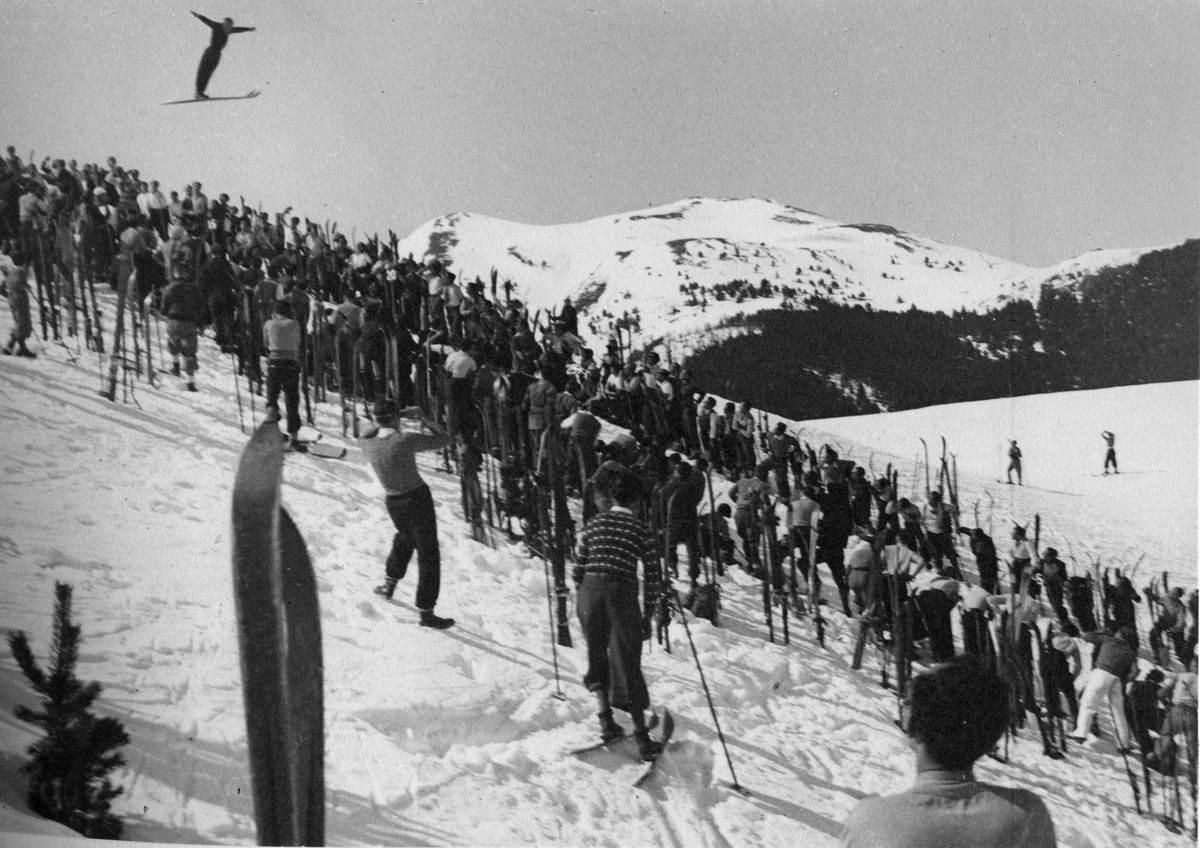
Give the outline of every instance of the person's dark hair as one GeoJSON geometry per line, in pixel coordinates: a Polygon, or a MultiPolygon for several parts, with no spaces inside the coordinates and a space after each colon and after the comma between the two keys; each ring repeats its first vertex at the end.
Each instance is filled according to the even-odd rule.
{"type": "Polygon", "coordinates": [[[283,299],[275,300],[274,307],[274,313],[286,318],[291,318],[293,315],[292,304],[288,301],[283,299]]]}
{"type": "Polygon", "coordinates": [[[1007,689],[1003,680],[973,655],[962,655],[913,678],[910,688],[910,716],[906,732],[923,743],[929,757],[946,769],[966,770],[980,757],[992,750],[1004,732],[1008,721],[1007,689]]]}
{"type": "Polygon", "coordinates": [[[612,483],[611,492],[614,501],[621,506],[628,507],[634,505],[641,491],[640,483],[633,473],[620,473],[612,483]]]}
{"type": "Polygon", "coordinates": [[[717,514],[727,518],[732,515],[732,510],[729,504],[723,503],[717,506],[717,514]]]}
{"type": "Polygon", "coordinates": [[[394,427],[399,412],[396,404],[391,399],[382,399],[375,402],[373,409],[373,416],[376,424],[381,427],[394,427]]]}

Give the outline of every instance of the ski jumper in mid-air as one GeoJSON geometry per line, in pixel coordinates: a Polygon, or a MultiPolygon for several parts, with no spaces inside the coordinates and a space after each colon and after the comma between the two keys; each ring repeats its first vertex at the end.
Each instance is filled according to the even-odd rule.
{"type": "Polygon", "coordinates": [[[234,27],[232,18],[224,18],[222,22],[214,21],[193,11],[192,14],[211,29],[211,42],[202,55],[197,71],[194,96],[198,99],[207,99],[206,89],[209,81],[220,60],[222,51],[228,41],[229,36],[233,34],[254,31],[255,27],[234,27]]]}

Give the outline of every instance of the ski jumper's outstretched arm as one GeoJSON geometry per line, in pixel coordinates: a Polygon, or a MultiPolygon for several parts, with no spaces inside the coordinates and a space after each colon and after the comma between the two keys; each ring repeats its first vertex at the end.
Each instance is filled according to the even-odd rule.
{"type": "Polygon", "coordinates": [[[234,34],[239,33],[255,31],[256,27],[239,27],[235,26],[230,30],[230,34],[234,34]]]}
{"type": "Polygon", "coordinates": [[[212,20],[196,12],[192,11],[191,14],[208,26],[213,29],[221,28],[223,25],[220,23],[212,20]]]}

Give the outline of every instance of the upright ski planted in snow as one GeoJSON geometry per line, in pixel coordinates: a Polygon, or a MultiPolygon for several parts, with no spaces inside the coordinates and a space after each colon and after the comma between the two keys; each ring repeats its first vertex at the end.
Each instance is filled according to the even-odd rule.
{"type": "Polygon", "coordinates": [[[258,841],[264,845],[323,845],[325,819],[322,656],[320,620],[314,571],[300,532],[280,503],[284,440],[273,422],[260,424],[240,459],[233,492],[233,573],[252,786],[258,841]]]}

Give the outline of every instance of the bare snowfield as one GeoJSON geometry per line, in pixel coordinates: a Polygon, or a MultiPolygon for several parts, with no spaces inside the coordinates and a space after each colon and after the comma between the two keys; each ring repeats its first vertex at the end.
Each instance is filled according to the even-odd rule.
{"type": "MultiPolygon", "coordinates": [[[[562,684],[555,683],[542,563],[500,538],[496,550],[473,542],[459,514],[459,481],[423,463],[439,513],[443,566],[441,612],[459,623],[443,633],[417,627],[411,574],[391,605],[372,595],[392,536],[380,489],[353,443],[343,462],[291,454],[285,465],[284,503],[305,537],[318,577],[325,659],[327,826],[329,844],[532,844],[694,846],[835,845],[840,824],[859,798],[904,789],[913,778],[912,756],[895,726],[896,696],[878,684],[878,660],[869,652],[862,672],[849,671],[852,624],[831,612],[825,650],[816,644],[809,621],[791,621],[791,645],[767,643],[758,583],[737,569],[725,576],[721,626],[689,622],[744,796],[726,787],[730,778],[683,627],[671,625],[671,654],[650,643],[645,661],[653,701],[677,715],[676,740],[643,790],[628,785],[637,767],[618,751],[581,759],[566,752],[595,739],[594,705],[580,683],[586,659],[580,645],[557,652],[562,684]]],[[[73,364],[63,346],[34,344],[38,360],[0,358],[0,411],[7,439],[0,493],[0,623],[29,632],[37,657],[47,654],[55,580],[75,585],[75,618],[84,628],[79,675],[104,684],[99,708],[123,721],[131,737],[117,808],[130,840],[251,845],[255,842],[230,567],[230,494],[242,446],[231,361],[204,339],[196,395],[168,376],[156,390],[139,381],[129,402],[100,399],[97,358],[71,343],[73,364]]],[[[993,523],[1002,551],[1004,527],[1042,515],[1044,543],[1129,568],[1145,553],[1135,583],[1166,567],[1180,584],[1196,585],[1197,383],[1181,383],[955,406],[806,424],[803,439],[833,443],[876,470],[898,461],[908,488],[921,435],[938,454],[942,434],[957,457],[965,512],[980,500],[981,521],[993,523]],[[999,451],[1010,436],[1025,448],[1028,488],[1005,487],[999,451]],[[1099,430],[1114,430],[1123,474],[1096,478],[1104,454],[1099,430]]],[[[977,769],[980,779],[1030,788],[1047,798],[1062,845],[1103,848],[1191,844],[1135,812],[1120,758],[1107,740],[1072,747],[1064,761],[1046,760],[1031,728],[1016,738],[1008,766],[984,759],[977,769]]],[[[33,696],[6,650],[0,664],[0,842],[54,830],[26,813],[19,767],[33,735],[11,712],[33,696]]],[[[329,442],[340,442],[335,405],[323,405],[316,423],[329,442]]],[[[11,318],[0,309],[0,333],[7,334],[11,318]]]]}

